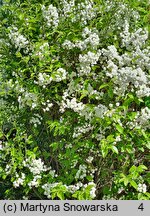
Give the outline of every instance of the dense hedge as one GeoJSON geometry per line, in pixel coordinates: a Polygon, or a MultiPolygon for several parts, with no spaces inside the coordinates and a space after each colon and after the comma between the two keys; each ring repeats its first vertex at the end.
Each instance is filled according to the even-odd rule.
{"type": "Polygon", "coordinates": [[[14,1],[6,0],[0,8],[0,199],[122,199],[149,199],[150,179],[149,155],[150,145],[150,52],[149,27],[150,18],[149,11],[149,2],[145,0],[136,0],[132,1],[126,0],[62,0],[58,1],[52,0],[18,0],[14,1]]]}

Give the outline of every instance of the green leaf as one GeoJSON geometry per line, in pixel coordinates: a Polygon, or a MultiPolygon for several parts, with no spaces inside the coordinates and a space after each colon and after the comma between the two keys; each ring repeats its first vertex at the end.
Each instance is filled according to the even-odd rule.
{"type": "Polygon", "coordinates": [[[130,99],[134,100],[134,98],[133,94],[129,93],[128,95],[130,99]]]}
{"type": "Polygon", "coordinates": [[[150,142],[145,144],[148,149],[150,149],[150,142]]]}
{"type": "Polygon", "coordinates": [[[114,153],[118,154],[118,150],[116,146],[112,146],[111,148],[114,153]]]}
{"type": "Polygon", "coordinates": [[[87,177],[86,175],[86,179],[89,181],[92,181],[93,179],[93,177],[89,175],[87,177]]]}
{"type": "Polygon", "coordinates": [[[58,198],[61,198],[59,199],[64,200],[65,198],[64,197],[64,193],[61,191],[60,190],[57,194],[58,198]]]}
{"type": "Polygon", "coordinates": [[[110,143],[115,141],[114,136],[115,135],[110,134],[112,135],[107,136],[107,139],[109,142],[110,143]]]}
{"type": "Polygon", "coordinates": [[[133,186],[136,190],[138,186],[137,185],[135,181],[131,180],[130,182],[131,186],[133,186]]]}
{"type": "Polygon", "coordinates": [[[18,58],[23,56],[22,55],[20,52],[17,52],[16,54],[16,58],[17,56],[18,58]]]}
{"type": "Polygon", "coordinates": [[[51,194],[52,200],[57,197],[57,192],[55,192],[51,194]]]}
{"type": "Polygon", "coordinates": [[[82,90],[81,94],[80,99],[81,100],[88,95],[88,91],[86,90],[82,90]]]}
{"type": "Polygon", "coordinates": [[[106,157],[108,153],[108,149],[102,149],[102,155],[104,159],[106,157]]]}
{"type": "Polygon", "coordinates": [[[147,195],[150,200],[150,193],[148,192],[146,192],[145,195],[147,195]]]}
{"type": "Polygon", "coordinates": [[[134,164],[129,170],[130,173],[138,171],[137,170],[137,168],[134,164]]]}
{"type": "Polygon", "coordinates": [[[127,186],[129,182],[128,178],[126,176],[124,179],[124,185],[127,186]]]}
{"type": "Polygon", "coordinates": [[[103,84],[99,87],[99,91],[101,89],[109,86],[109,84],[105,83],[103,84]]]}
{"type": "Polygon", "coordinates": [[[124,130],[122,126],[118,124],[117,123],[116,128],[121,134],[123,134],[124,130]]]}
{"type": "Polygon", "coordinates": [[[141,193],[139,193],[138,196],[138,200],[145,200],[145,196],[141,193]]]}
{"type": "Polygon", "coordinates": [[[113,98],[113,93],[114,95],[113,91],[114,90],[110,87],[108,91],[108,94],[111,99],[113,98]]]}
{"type": "Polygon", "coordinates": [[[137,169],[138,172],[144,172],[142,171],[147,170],[147,167],[144,165],[139,165],[137,169]]]}

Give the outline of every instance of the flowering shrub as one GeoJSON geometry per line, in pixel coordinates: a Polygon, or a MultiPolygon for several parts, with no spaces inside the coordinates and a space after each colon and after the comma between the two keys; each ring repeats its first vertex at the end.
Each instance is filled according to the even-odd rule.
{"type": "Polygon", "coordinates": [[[38,0],[19,0],[15,1],[5,0],[0,8],[0,67],[0,190],[0,199],[122,199],[150,199],[149,185],[150,181],[149,157],[150,141],[150,56],[149,33],[148,29],[149,19],[149,2],[141,0],[136,1],[118,0],[108,0],[104,1],[98,0],[62,0],[58,1],[38,0]]]}

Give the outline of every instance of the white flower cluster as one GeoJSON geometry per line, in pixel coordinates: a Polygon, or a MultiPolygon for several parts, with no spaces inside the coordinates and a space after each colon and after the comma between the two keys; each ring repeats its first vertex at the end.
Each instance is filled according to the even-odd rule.
{"type": "Polygon", "coordinates": [[[96,117],[103,118],[106,113],[108,109],[105,105],[100,104],[97,106],[95,106],[94,111],[95,111],[95,115],[96,117]]]}
{"type": "Polygon", "coordinates": [[[143,70],[140,68],[133,69],[130,67],[124,67],[126,68],[122,68],[118,70],[118,81],[123,84],[123,79],[124,81],[124,83],[129,84],[130,82],[137,88],[141,86],[142,85],[148,84],[147,83],[147,77],[143,70]]]}
{"type": "Polygon", "coordinates": [[[136,129],[143,127],[144,129],[149,128],[150,128],[149,119],[150,121],[150,109],[147,107],[143,108],[142,108],[140,112],[138,111],[136,115],[134,120],[131,122],[127,122],[127,125],[131,128],[129,129],[138,128],[136,129]]]}
{"type": "MultiPolygon", "coordinates": [[[[105,56],[109,57],[109,60],[115,60],[115,59],[119,61],[120,64],[122,64],[122,59],[118,52],[117,51],[116,47],[113,45],[111,45],[106,48],[108,49],[104,49],[104,47],[101,51],[101,53],[105,56]]],[[[105,57],[104,59],[106,59],[105,57]]]]}
{"type": "Polygon", "coordinates": [[[43,4],[42,6],[42,10],[44,19],[46,20],[48,28],[49,27],[57,27],[59,23],[59,17],[58,12],[56,7],[54,7],[51,3],[48,7],[48,9],[46,9],[46,8],[43,4]]]}
{"type": "Polygon", "coordinates": [[[29,183],[28,181],[28,185],[30,188],[34,187],[38,187],[40,184],[41,175],[35,175],[33,179],[33,181],[32,179],[29,183]]]}
{"type": "Polygon", "coordinates": [[[71,21],[74,22],[80,21],[83,26],[87,24],[87,22],[95,17],[96,17],[97,13],[96,12],[96,8],[94,8],[94,4],[92,0],[84,0],[84,2],[82,2],[78,3],[76,7],[73,6],[75,6],[75,2],[76,1],[72,0],[68,2],[67,0],[62,0],[62,9],[61,14],[62,12],[62,16],[66,17],[64,18],[71,16],[69,15],[74,15],[71,17],[71,21]]]}
{"type": "Polygon", "coordinates": [[[93,186],[90,191],[90,194],[91,198],[95,198],[96,196],[96,184],[94,182],[90,182],[86,185],[84,185],[85,188],[90,185],[91,186],[93,186]]]}
{"type": "Polygon", "coordinates": [[[34,114],[34,116],[30,119],[30,123],[35,125],[33,126],[36,127],[38,126],[36,125],[41,125],[41,123],[42,117],[38,114],[34,114]]]}
{"type": "Polygon", "coordinates": [[[54,81],[59,82],[66,79],[67,73],[65,69],[61,68],[59,68],[56,72],[52,74],[52,76],[54,81]]]}
{"type": "Polygon", "coordinates": [[[84,43],[86,44],[90,44],[92,46],[97,47],[99,45],[100,39],[98,33],[99,32],[95,29],[93,29],[94,31],[91,30],[87,27],[86,27],[83,29],[82,36],[85,40],[84,43]]]}
{"type": "Polygon", "coordinates": [[[65,17],[69,17],[71,13],[72,14],[73,13],[75,9],[74,8],[75,4],[75,0],[70,0],[69,2],[66,0],[61,0],[62,5],[63,7],[61,12],[63,12],[63,14],[65,17]]]}
{"type": "Polygon", "coordinates": [[[82,34],[83,40],[78,40],[74,42],[74,43],[68,40],[65,40],[63,44],[61,45],[65,48],[69,50],[74,48],[78,48],[82,50],[81,51],[85,50],[89,45],[92,49],[96,49],[99,44],[100,39],[99,38],[98,32],[95,30],[93,31],[91,30],[87,27],[86,26],[83,30],[82,34]]]}
{"type": "Polygon", "coordinates": [[[35,176],[40,174],[45,171],[49,170],[48,169],[44,164],[44,162],[40,159],[42,158],[37,159],[33,159],[27,158],[23,163],[24,166],[28,168],[29,168],[30,172],[35,176]]]}
{"type": "Polygon", "coordinates": [[[20,175],[16,174],[16,178],[18,178],[13,182],[13,186],[16,188],[20,186],[21,184],[22,186],[25,180],[25,174],[23,173],[21,173],[21,177],[18,176],[20,175]]]}
{"type": "Polygon", "coordinates": [[[36,81],[35,79],[34,83],[39,85],[43,87],[44,88],[46,88],[46,85],[48,85],[53,81],[59,82],[66,79],[67,74],[66,70],[62,68],[58,68],[57,71],[53,72],[52,75],[49,75],[45,73],[41,73],[41,71],[38,75],[38,80],[36,81]]]}
{"type": "Polygon", "coordinates": [[[74,146],[70,143],[68,144],[66,144],[65,147],[67,149],[72,148],[74,146]]]}
{"type": "Polygon", "coordinates": [[[75,179],[84,179],[86,176],[87,170],[87,166],[83,164],[84,165],[80,165],[79,168],[79,170],[77,172],[75,176],[75,179]]]}
{"type": "MultiPolygon", "coordinates": [[[[148,39],[146,35],[142,42],[140,40],[139,43],[141,45],[134,47],[131,43],[132,49],[132,53],[126,52],[120,56],[115,46],[113,45],[107,47],[107,49],[102,49],[101,65],[106,72],[106,76],[110,77],[111,78],[115,78],[115,82],[114,93],[118,95],[124,95],[125,91],[127,90],[130,85],[131,87],[131,91],[135,91],[135,92],[138,97],[149,96],[150,94],[150,89],[148,85],[149,83],[149,77],[145,70],[145,69],[149,69],[150,65],[150,60],[149,47],[145,49],[140,48],[145,40],[148,39]],[[140,59],[144,59],[141,62],[140,59]]],[[[141,31],[137,31],[136,34],[139,34],[139,39],[140,37],[140,32],[141,31]]]]}
{"type": "MultiPolygon", "coordinates": [[[[66,191],[72,194],[73,194],[77,191],[81,189],[84,191],[85,191],[88,186],[92,186],[90,190],[90,194],[91,198],[95,198],[96,194],[95,195],[96,190],[96,186],[94,182],[90,182],[87,184],[83,184],[83,183],[79,181],[79,182],[74,185],[70,185],[68,186],[65,184],[62,186],[66,188],[66,191]]],[[[57,182],[56,182],[54,183],[47,183],[42,186],[42,187],[44,190],[44,195],[48,196],[46,197],[50,199],[51,197],[51,193],[54,188],[59,186],[60,185],[62,184],[57,182]]]]}
{"type": "Polygon", "coordinates": [[[59,185],[60,184],[56,182],[54,183],[47,183],[42,186],[42,187],[44,190],[44,195],[46,195],[48,199],[49,198],[50,200],[51,196],[51,190],[59,185]]]}
{"type": "Polygon", "coordinates": [[[53,105],[53,103],[50,103],[50,102],[49,98],[46,102],[42,102],[42,106],[43,105],[46,107],[42,109],[44,110],[43,111],[45,112],[50,110],[50,109],[53,105]]]}
{"type": "Polygon", "coordinates": [[[93,65],[97,64],[98,61],[100,56],[101,55],[99,51],[96,53],[94,53],[90,51],[89,50],[87,54],[82,54],[84,55],[80,54],[79,57],[80,67],[78,68],[78,72],[79,72],[78,76],[87,75],[91,72],[91,66],[95,66],[93,65]]]}
{"type": "Polygon", "coordinates": [[[118,136],[116,136],[115,140],[116,142],[120,142],[121,140],[121,138],[119,134],[118,136]]]}
{"type": "Polygon", "coordinates": [[[149,97],[150,95],[150,88],[148,87],[144,84],[143,83],[140,87],[139,85],[139,88],[136,92],[136,93],[139,98],[142,97],[146,96],[149,97]]]}
{"type": "Polygon", "coordinates": [[[66,39],[62,45],[63,47],[69,50],[70,50],[76,47],[74,43],[66,39]]]}
{"type": "Polygon", "coordinates": [[[11,172],[11,167],[12,169],[11,165],[7,164],[5,168],[5,170],[6,174],[10,174],[11,172]]]}
{"type": "Polygon", "coordinates": [[[45,55],[49,53],[49,46],[48,42],[44,42],[38,49],[38,52],[37,50],[35,54],[37,57],[38,55],[41,61],[43,59],[45,55]]]}
{"type": "Polygon", "coordinates": [[[137,123],[140,123],[140,125],[144,125],[145,129],[146,127],[149,128],[150,128],[150,123],[149,125],[150,117],[150,109],[147,107],[144,108],[140,110],[142,111],[140,113],[138,112],[136,117],[137,121],[136,119],[137,123]]]}
{"type": "Polygon", "coordinates": [[[146,48],[141,49],[138,47],[136,47],[135,51],[132,52],[133,56],[132,58],[135,59],[135,64],[139,66],[144,70],[145,69],[149,70],[150,68],[150,46],[146,46],[146,48]]]}
{"type": "Polygon", "coordinates": [[[26,53],[30,52],[29,51],[29,47],[28,49],[29,42],[24,36],[19,33],[17,28],[15,27],[14,26],[12,30],[10,29],[9,35],[8,35],[12,43],[19,52],[21,49],[27,49],[23,51],[26,53]]]}
{"type": "Polygon", "coordinates": [[[108,13],[112,13],[112,11],[114,15],[109,26],[109,29],[113,30],[117,29],[121,29],[124,24],[126,20],[133,21],[133,19],[135,24],[138,20],[140,16],[139,13],[132,8],[128,7],[128,6],[124,1],[120,2],[116,0],[106,0],[105,3],[105,9],[104,9],[106,14],[108,13]]]}
{"type": "Polygon", "coordinates": [[[87,122],[85,125],[81,126],[75,128],[73,134],[73,138],[75,138],[90,131],[94,128],[89,124],[87,122]]]}
{"type": "Polygon", "coordinates": [[[96,12],[96,8],[94,8],[94,4],[92,0],[85,0],[85,2],[78,3],[77,8],[76,16],[73,18],[72,19],[73,22],[77,20],[81,20],[81,24],[84,25],[86,25],[89,20],[91,20],[96,17],[97,13],[96,12]]]}
{"type": "Polygon", "coordinates": [[[35,93],[27,92],[28,91],[24,92],[23,90],[22,96],[20,96],[22,95],[18,96],[19,107],[22,108],[26,106],[27,105],[31,107],[33,109],[37,106],[38,102],[37,102],[38,100],[37,95],[35,93]]]}
{"type": "MultiPolygon", "coordinates": [[[[29,183],[28,181],[28,185],[30,188],[34,187],[38,187],[40,185],[42,176],[40,174],[36,174],[36,176],[35,174],[33,178],[29,183]]],[[[55,170],[52,170],[50,166],[49,168],[43,170],[45,171],[50,170],[49,173],[50,174],[52,178],[57,177],[56,173],[55,175],[55,170]]]]}
{"type": "Polygon", "coordinates": [[[96,64],[98,60],[100,55],[98,54],[100,53],[95,53],[88,51],[88,53],[83,55],[81,53],[79,56],[79,62],[84,65],[86,65],[87,64],[92,66],[96,64]]]}
{"type": "Polygon", "coordinates": [[[73,194],[74,193],[78,190],[81,190],[79,189],[83,187],[83,183],[81,182],[79,182],[74,185],[69,185],[67,188],[69,192],[73,194]]]}
{"type": "MultiPolygon", "coordinates": [[[[43,160],[42,162],[41,158],[37,159],[31,158],[27,158],[27,159],[23,161],[23,166],[28,168],[33,175],[33,179],[29,182],[27,183],[30,188],[34,187],[38,187],[40,184],[41,183],[42,173],[48,171],[52,178],[56,177],[58,175],[55,175],[55,170],[51,170],[53,169],[51,167],[47,167],[45,166],[43,160]]],[[[18,188],[20,184],[21,185],[22,185],[24,181],[24,178],[18,178],[14,183],[18,188]]]]}
{"type": "Polygon", "coordinates": [[[146,29],[145,31],[142,29],[141,28],[136,31],[132,33],[129,32],[129,24],[127,20],[126,19],[125,24],[124,30],[121,34],[120,32],[120,35],[122,39],[122,47],[124,47],[124,46],[129,50],[133,49],[133,47],[135,48],[139,48],[143,46],[144,44],[145,46],[145,42],[148,38],[148,32],[146,29]]]}
{"type": "Polygon", "coordinates": [[[80,115],[81,112],[84,108],[84,104],[81,102],[78,103],[75,97],[70,100],[66,98],[63,98],[63,99],[60,105],[60,111],[61,113],[65,111],[66,107],[67,108],[74,110],[74,112],[78,112],[80,115]]]}
{"type": "Polygon", "coordinates": [[[146,184],[140,184],[142,183],[138,184],[138,189],[137,190],[141,193],[146,193],[147,189],[147,188],[146,184]]]}
{"type": "Polygon", "coordinates": [[[38,76],[38,81],[34,81],[34,83],[39,85],[43,87],[44,88],[46,88],[46,85],[50,84],[52,81],[52,77],[49,75],[45,73],[39,73],[38,76]]]}

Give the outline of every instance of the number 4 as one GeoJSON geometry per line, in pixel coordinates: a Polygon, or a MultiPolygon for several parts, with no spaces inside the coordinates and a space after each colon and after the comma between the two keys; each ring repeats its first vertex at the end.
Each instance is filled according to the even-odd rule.
{"type": "Polygon", "coordinates": [[[141,203],[138,208],[139,210],[143,211],[144,210],[143,203],[141,203]]]}

